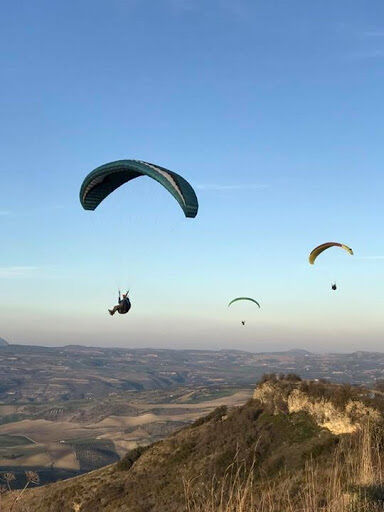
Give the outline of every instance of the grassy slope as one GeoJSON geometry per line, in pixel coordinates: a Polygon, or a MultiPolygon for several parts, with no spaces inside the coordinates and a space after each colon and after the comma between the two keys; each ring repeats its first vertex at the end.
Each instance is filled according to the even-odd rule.
{"type": "Polygon", "coordinates": [[[307,458],[320,456],[324,451],[328,452],[336,445],[336,438],[327,431],[321,431],[307,414],[281,415],[274,416],[256,401],[250,401],[244,406],[232,411],[227,417],[225,408],[219,408],[213,413],[191,427],[182,430],[168,439],[153,445],[142,455],[130,469],[124,469],[124,464],[108,467],[72,480],[55,484],[30,492],[26,500],[27,510],[44,512],[73,511],[73,503],[82,503],[81,512],[116,511],[136,512],[141,511],[182,511],[185,501],[183,483],[200,475],[203,481],[210,481],[214,475],[220,479],[234,459],[245,461],[249,468],[255,459],[257,474],[267,473],[271,476],[276,475],[285,467],[292,472],[303,467],[307,458]]]}
{"type": "MultiPolygon", "coordinates": [[[[355,439],[349,435],[337,436],[325,429],[321,429],[306,412],[288,414],[283,411],[279,413],[256,400],[250,400],[246,405],[228,411],[225,407],[220,407],[207,416],[163,441],[157,443],[142,452],[134,451],[121,462],[79,477],[28,492],[20,508],[13,511],[66,512],[170,512],[219,510],[215,507],[207,508],[204,500],[209,499],[209,489],[217,489],[216,483],[226,481],[236,471],[237,486],[241,488],[251,473],[254,484],[253,492],[257,488],[265,494],[270,488],[273,503],[267,508],[251,508],[256,511],[290,512],[298,508],[288,508],[287,501],[279,501],[285,492],[293,503],[308,489],[307,496],[316,501],[301,510],[321,511],[348,510],[343,508],[323,508],[331,482],[335,483],[334,496],[342,497],[345,493],[343,487],[344,480],[351,487],[352,477],[360,471],[364,478],[367,490],[378,490],[371,485],[372,479],[369,473],[378,473],[377,468],[373,470],[373,459],[367,456],[360,466],[359,446],[363,446],[362,439],[355,439]],[[186,493],[191,497],[188,509],[186,505],[186,493]],[[194,505],[200,501],[204,507],[194,505]]],[[[334,395],[336,390],[317,387],[313,392],[323,395],[328,390],[330,395],[334,395]]],[[[363,508],[357,510],[383,510],[384,508],[363,508]]],[[[226,508],[220,510],[237,511],[241,508],[226,508]]],[[[240,510],[252,510],[248,507],[240,510]]],[[[382,450],[382,443],[377,449],[382,450]]]]}

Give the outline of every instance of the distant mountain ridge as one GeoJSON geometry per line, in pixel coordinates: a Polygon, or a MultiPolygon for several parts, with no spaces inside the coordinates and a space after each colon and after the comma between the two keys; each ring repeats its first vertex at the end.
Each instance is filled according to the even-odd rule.
{"type": "Polygon", "coordinates": [[[312,355],[312,352],[309,351],[304,349],[295,348],[287,351],[287,353],[289,353],[297,355],[312,355]]]}
{"type": "Polygon", "coordinates": [[[359,352],[352,354],[317,354],[295,347],[291,351],[254,353],[230,350],[225,351],[197,350],[114,348],[78,346],[55,347],[9,344],[2,342],[0,350],[8,356],[0,358],[0,401],[7,404],[32,400],[38,403],[90,397],[104,397],[110,393],[125,390],[139,391],[170,388],[176,386],[192,386],[194,390],[197,386],[250,387],[266,373],[294,373],[308,379],[331,379],[336,382],[346,382],[372,387],[384,374],[384,353],[359,352]],[[81,368],[81,381],[79,381],[79,364],[81,368]],[[12,356],[12,369],[8,363],[12,356]],[[63,376],[62,367],[67,370],[63,376]]]}

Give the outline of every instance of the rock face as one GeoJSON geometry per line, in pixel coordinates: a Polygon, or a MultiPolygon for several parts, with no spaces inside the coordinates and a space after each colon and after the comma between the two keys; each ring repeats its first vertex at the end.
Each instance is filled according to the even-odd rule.
{"type": "Polygon", "coordinates": [[[8,346],[9,344],[6,340],[0,337],[0,346],[8,346]]]}
{"type": "Polygon", "coordinates": [[[307,392],[300,389],[303,385],[302,383],[293,384],[289,383],[267,381],[256,388],[252,397],[258,400],[264,404],[272,405],[275,413],[283,411],[290,413],[300,412],[302,411],[311,415],[320,427],[326,428],[334,434],[349,434],[355,432],[365,423],[369,422],[374,423],[379,421],[381,417],[380,412],[355,398],[348,398],[342,406],[336,406],[330,399],[322,397],[313,397],[307,392]]]}

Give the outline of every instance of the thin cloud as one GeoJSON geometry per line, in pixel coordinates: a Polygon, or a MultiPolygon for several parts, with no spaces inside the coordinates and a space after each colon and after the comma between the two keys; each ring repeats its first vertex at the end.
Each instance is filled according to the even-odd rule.
{"type": "Polygon", "coordinates": [[[29,266],[4,266],[0,268],[0,279],[4,279],[23,278],[30,277],[39,270],[39,267],[29,266]]]}
{"type": "Polygon", "coordinates": [[[241,0],[235,0],[237,1],[229,0],[220,0],[219,5],[222,9],[227,11],[233,16],[239,19],[245,21],[253,18],[249,16],[250,14],[250,9],[248,3],[241,0]]]}
{"type": "Polygon", "coordinates": [[[262,190],[268,188],[268,185],[254,184],[230,184],[226,185],[220,184],[198,184],[195,188],[199,190],[214,191],[231,191],[262,190]]]}
{"type": "Polygon", "coordinates": [[[384,31],[379,29],[352,31],[347,29],[347,35],[352,36],[356,43],[358,40],[358,48],[349,54],[349,58],[359,60],[371,60],[384,58],[384,31]]]}
{"type": "Polygon", "coordinates": [[[384,255],[375,255],[373,256],[359,256],[355,257],[355,259],[362,260],[384,260],[384,255]]]}
{"type": "Polygon", "coordinates": [[[366,37],[379,38],[384,38],[384,31],[367,31],[362,34],[366,37]]]}
{"type": "Polygon", "coordinates": [[[65,210],[66,206],[59,204],[57,205],[51,205],[39,207],[30,207],[27,211],[21,210],[17,212],[9,210],[0,210],[0,217],[10,216],[15,217],[22,217],[34,215],[44,213],[65,210]]]}
{"type": "Polygon", "coordinates": [[[192,0],[169,0],[170,3],[173,9],[174,9],[182,11],[191,11],[196,9],[196,2],[192,0]]]}
{"type": "Polygon", "coordinates": [[[246,1],[240,0],[218,0],[210,6],[205,0],[166,0],[173,10],[183,12],[202,11],[206,12],[208,7],[212,12],[221,11],[227,12],[232,18],[236,18],[243,21],[249,20],[249,7],[246,1]]]}
{"type": "Polygon", "coordinates": [[[384,49],[373,49],[371,50],[363,51],[352,54],[352,58],[357,59],[378,59],[384,58],[384,49]]]}

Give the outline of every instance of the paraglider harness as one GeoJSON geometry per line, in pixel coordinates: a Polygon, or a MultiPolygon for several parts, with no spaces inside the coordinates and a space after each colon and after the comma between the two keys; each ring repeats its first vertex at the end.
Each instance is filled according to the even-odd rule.
{"type": "Polygon", "coordinates": [[[131,303],[128,297],[129,289],[126,293],[126,297],[125,298],[121,298],[121,293],[119,289],[119,293],[118,302],[119,306],[118,313],[121,314],[127,314],[131,307],[131,303]]]}

